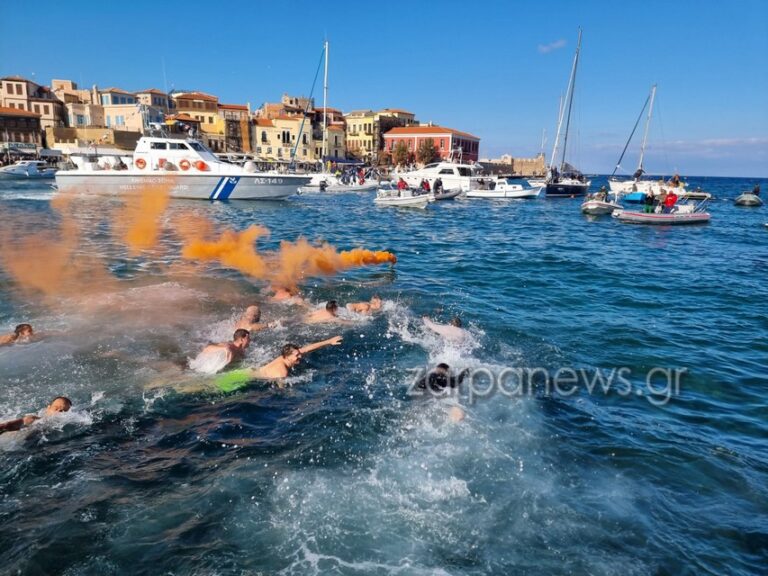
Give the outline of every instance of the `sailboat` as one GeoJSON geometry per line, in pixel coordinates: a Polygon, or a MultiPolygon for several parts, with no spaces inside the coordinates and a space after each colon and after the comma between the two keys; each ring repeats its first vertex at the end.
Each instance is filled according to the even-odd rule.
{"type": "Polygon", "coordinates": [[[581,29],[579,29],[578,40],[566,96],[567,105],[561,108],[558,120],[558,127],[546,182],[545,191],[547,197],[568,197],[584,195],[589,187],[590,183],[580,171],[566,161],[566,154],[570,124],[575,82],[581,44],[581,29]],[[559,169],[556,165],[559,145],[564,116],[566,120],[564,134],[561,159],[559,169]]]}
{"type": "Polygon", "coordinates": [[[668,183],[661,179],[655,180],[642,177],[646,172],[644,168],[644,156],[655,98],[657,85],[654,84],[646,100],[614,170],[608,180],[611,192],[623,195],[623,201],[630,203],[642,203],[649,192],[655,196],[660,195],[663,189],[674,188],[677,195],[682,199],[692,198],[707,199],[711,196],[707,193],[687,192],[685,185],[676,174],[668,183]],[[621,163],[644,112],[648,106],[643,138],[641,145],[638,166],[631,179],[621,179],[616,177],[616,173],[621,167],[621,163]]]}

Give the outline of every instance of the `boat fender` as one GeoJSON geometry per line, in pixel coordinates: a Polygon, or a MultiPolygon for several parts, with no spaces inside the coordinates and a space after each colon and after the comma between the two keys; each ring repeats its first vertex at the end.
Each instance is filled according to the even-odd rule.
{"type": "Polygon", "coordinates": [[[136,167],[140,169],[144,169],[146,166],[146,161],[142,158],[137,158],[135,162],[136,167]]]}
{"type": "Polygon", "coordinates": [[[209,170],[207,163],[201,160],[199,160],[195,162],[195,167],[200,171],[205,171],[209,170]]]}
{"type": "Polygon", "coordinates": [[[181,170],[186,171],[190,168],[191,164],[190,163],[187,159],[184,159],[180,161],[179,166],[181,170]]]}

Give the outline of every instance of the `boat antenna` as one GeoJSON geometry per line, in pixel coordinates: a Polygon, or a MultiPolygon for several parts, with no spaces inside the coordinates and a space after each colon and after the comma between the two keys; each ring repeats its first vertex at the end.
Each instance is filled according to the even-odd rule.
{"type": "Polygon", "coordinates": [[[291,152],[291,164],[293,164],[298,146],[300,142],[305,122],[308,115],[310,105],[312,101],[312,97],[320,69],[323,63],[323,59],[326,51],[327,44],[326,42],[321,53],[321,57],[316,72],[305,108],[297,140],[291,152]]]}
{"type": "MultiPolygon", "coordinates": [[[[649,94],[639,114],[635,124],[628,139],[617,163],[611,175],[612,178],[621,166],[621,163],[641,119],[651,97],[651,95],[649,94]]],[[[642,167],[642,155],[641,153],[640,167],[642,167]]],[[[647,134],[647,125],[646,127],[646,136],[647,134]]]]}

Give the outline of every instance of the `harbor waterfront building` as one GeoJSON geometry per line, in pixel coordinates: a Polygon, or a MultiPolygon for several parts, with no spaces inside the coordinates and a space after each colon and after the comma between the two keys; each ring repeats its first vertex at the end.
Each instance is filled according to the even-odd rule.
{"type": "Polygon", "coordinates": [[[199,122],[199,132],[198,136],[208,148],[215,152],[225,152],[225,119],[219,115],[219,104],[218,97],[200,92],[176,92],[171,95],[174,102],[174,106],[178,114],[185,114],[199,122]]]}
{"type": "Polygon", "coordinates": [[[406,145],[410,153],[414,157],[421,144],[427,140],[432,140],[437,156],[441,160],[445,160],[451,157],[458,161],[460,156],[462,162],[467,163],[477,162],[478,157],[480,138],[468,133],[445,127],[429,124],[425,125],[392,128],[383,135],[384,143],[384,153],[391,157],[395,149],[401,142],[406,145]]]}
{"type": "Polygon", "coordinates": [[[43,129],[49,126],[66,126],[66,115],[64,105],[50,89],[20,76],[9,76],[0,78],[0,107],[17,109],[35,113],[40,116],[40,124],[43,129]]]}
{"type": "Polygon", "coordinates": [[[373,163],[378,163],[385,147],[383,135],[394,127],[406,127],[416,125],[415,115],[404,110],[386,108],[377,112],[370,110],[355,110],[345,114],[346,126],[346,138],[347,152],[355,158],[373,163]]]}
{"type": "Polygon", "coordinates": [[[226,104],[219,104],[218,114],[224,120],[225,140],[225,152],[238,152],[247,153],[252,152],[251,141],[251,135],[250,108],[248,105],[226,104]]]}
{"type": "Polygon", "coordinates": [[[0,106],[0,138],[2,142],[0,149],[0,162],[10,155],[17,155],[36,154],[42,144],[40,114],[17,108],[0,106]]]}

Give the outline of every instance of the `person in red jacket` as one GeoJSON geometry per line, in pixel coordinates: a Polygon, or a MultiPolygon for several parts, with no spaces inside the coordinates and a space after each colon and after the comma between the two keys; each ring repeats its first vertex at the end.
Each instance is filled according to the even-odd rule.
{"type": "Polygon", "coordinates": [[[408,189],[408,185],[402,177],[398,179],[397,185],[397,189],[400,190],[404,190],[408,189]]]}
{"type": "Polygon", "coordinates": [[[665,199],[663,204],[665,213],[671,213],[674,206],[678,199],[678,197],[675,193],[674,190],[670,190],[665,199]]]}

